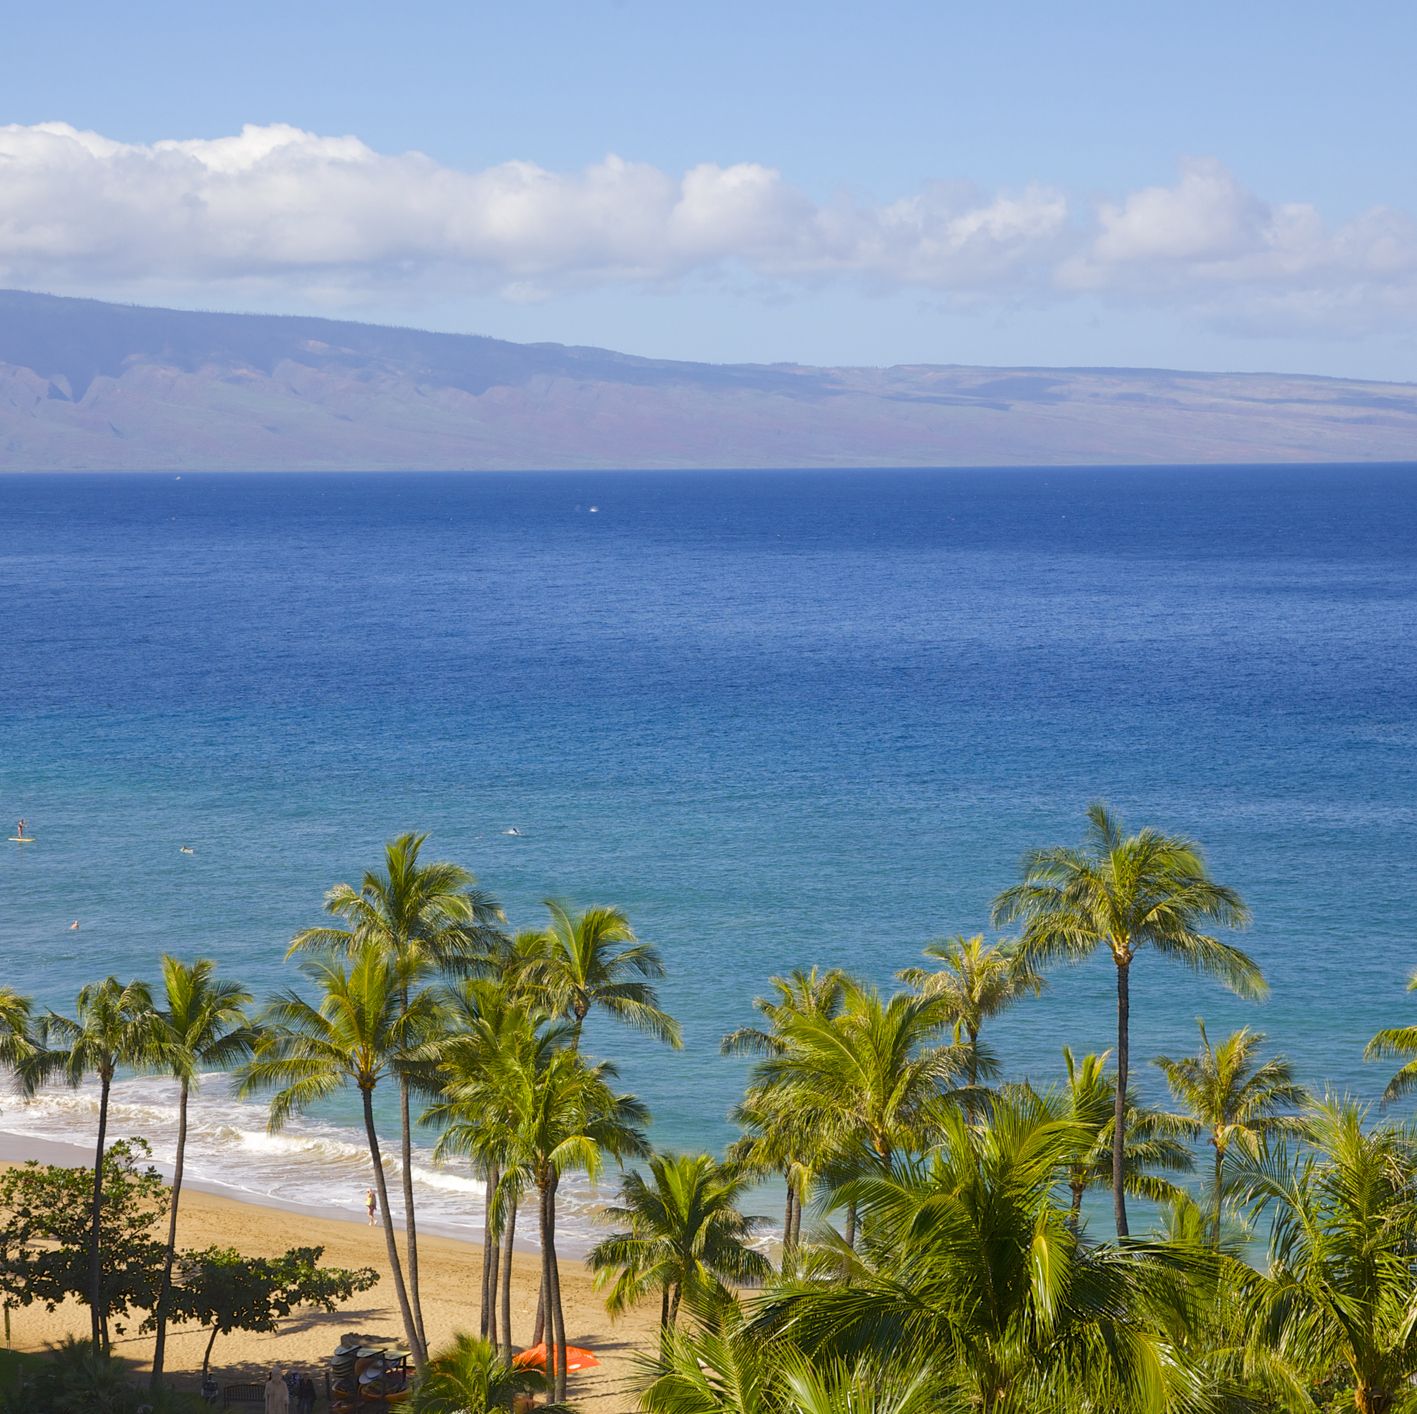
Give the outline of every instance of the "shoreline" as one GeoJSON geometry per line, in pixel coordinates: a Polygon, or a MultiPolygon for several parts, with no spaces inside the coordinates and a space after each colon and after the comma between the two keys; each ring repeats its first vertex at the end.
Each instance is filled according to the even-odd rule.
{"type": "MultiPolygon", "coordinates": [[[[345,1332],[356,1331],[403,1340],[381,1225],[372,1228],[340,1210],[302,1211],[294,1205],[269,1204],[184,1182],[179,1213],[179,1246],[189,1248],[225,1245],[248,1255],[274,1255],[295,1246],[322,1245],[328,1266],[375,1268],[380,1283],[330,1314],[303,1308],[294,1312],[274,1335],[239,1332],[218,1339],[212,1355],[212,1373],[221,1384],[263,1379],[271,1364],[311,1371],[322,1391],[324,1362],[345,1332]]],[[[640,1378],[635,1356],[654,1349],[658,1310],[654,1301],[612,1322],[581,1258],[562,1256],[561,1277],[568,1342],[593,1350],[601,1367],[572,1377],[571,1401],[590,1414],[617,1414],[634,1409],[640,1378]]],[[[479,1322],[482,1246],[477,1240],[419,1231],[422,1303],[430,1345],[435,1352],[459,1331],[476,1332],[479,1322]]],[[[18,1350],[39,1350],[69,1335],[87,1336],[88,1313],[80,1303],[70,1300],[51,1313],[38,1305],[11,1310],[11,1344],[18,1350]]],[[[520,1249],[513,1254],[512,1329],[518,1349],[530,1343],[539,1287],[539,1254],[520,1249]]],[[[87,1167],[93,1157],[78,1146],[0,1133],[0,1168],[28,1160],[87,1167]]],[[[191,1326],[169,1330],[167,1368],[176,1386],[196,1390],[207,1332],[191,1326]]],[[[120,1335],[115,1327],[113,1351],[140,1372],[151,1362],[152,1337],[134,1334],[139,1317],[120,1335]]],[[[395,1236],[402,1260],[405,1247],[400,1230],[395,1236]]]]}

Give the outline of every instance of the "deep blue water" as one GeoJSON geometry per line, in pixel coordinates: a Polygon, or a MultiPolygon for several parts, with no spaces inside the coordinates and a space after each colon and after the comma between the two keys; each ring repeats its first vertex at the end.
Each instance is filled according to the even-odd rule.
{"type": "MultiPolygon", "coordinates": [[[[1373,1095],[1385,1077],[1360,1061],[1372,1030],[1417,1015],[1402,986],[1417,957],[1413,896],[1417,829],[1417,469],[1347,468],[612,474],[0,476],[0,819],[28,818],[39,843],[0,851],[0,980],[58,1004],[96,974],[154,974],[159,951],[212,954],[261,991],[294,979],[280,959],[291,932],[315,920],[324,888],[376,860],[382,840],[407,828],[431,831],[431,851],[469,864],[522,927],[537,923],[542,896],[618,903],[667,957],[666,1001],[684,1023],[687,1050],[676,1057],[595,1021],[589,1044],[618,1058],[669,1142],[720,1144],[742,1072],[715,1052],[772,974],[816,961],[885,980],[934,935],[978,931],[1026,846],[1079,839],[1084,805],[1103,796],[1128,820],[1192,833],[1256,913],[1247,945],[1272,980],[1271,1000],[1251,1006],[1148,956],[1135,977],[1134,1057],[1191,1047],[1195,1016],[1262,1027],[1312,1078],[1373,1095]]],[[[1111,1043],[1111,968],[1102,960],[1057,976],[1050,998],[1022,1006],[993,1033],[1011,1071],[1049,1075],[1062,1044],[1097,1050],[1111,1043]]]]}

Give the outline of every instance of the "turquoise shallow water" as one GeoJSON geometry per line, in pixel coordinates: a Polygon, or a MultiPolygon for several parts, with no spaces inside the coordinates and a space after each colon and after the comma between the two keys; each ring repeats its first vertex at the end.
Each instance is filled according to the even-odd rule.
{"type": "MultiPolygon", "coordinates": [[[[1190,1047],[1195,1017],[1261,1026],[1313,1078],[1373,1095],[1384,1078],[1360,1062],[1366,1036],[1417,1009],[1401,988],[1417,957],[1411,896],[1417,824],[1417,471],[1363,468],[356,476],[0,476],[0,814],[29,819],[38,844],[0,852],[0,935],[6,982],[57,1003],[103,972],[151,975],[160,950],[212,954],[261,992],[292,979],[280,955],[333,880],[352,877],[394,832],[430,830],[433,850],[468,863],[525,926],[546,894],[622,904],[671,967],[664,991],[689,1043],[675,1056],[595,1022],[590,1044],[617,1057],[669,1144],[721,1144],[742,1071],[715,1051],[772,973],[818,961],[885,979],[933,935],[977,931],[1026,846],[1078,837],[1084,804],[1104,795],[1130,820],[1192,832],[1256,911],[1248,945],[1274,984],[1261,1007],[1148,960],[1136,981],[1134,1056],[1190,1047]]],[[[1064,1042],[1085,1050],[1110,1044],[1111,977],[1102,963],[1058,975],[1050,998],[1021,1007],[993,1033],[1011,1072],[1048,1075],[1064,1042]]]]}

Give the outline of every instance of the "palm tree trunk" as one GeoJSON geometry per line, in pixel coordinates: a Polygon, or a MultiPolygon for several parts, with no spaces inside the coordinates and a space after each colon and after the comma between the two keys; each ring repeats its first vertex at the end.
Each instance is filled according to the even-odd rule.
{"type": "Polygon", "coordinates": [[[793,1248],[793,1220],[796,1201],[795,1189],[790,1176],[788,1178],[784,1220],[783,1253],[784,1259],[790,1254],[793,1248]]]}
{"type": "Polygon", "coordinates": [[[426,1360],[426,1351],[416,1326],[395,1242],[393,1220],[389,1207],[387,1185],[374,1121],[371,1089],[361,1089],[365,1126],[386,1241],[386,1250],[407,1341],[417,1369],[420,1373],[426,1360]]]}
{"type": "Polygon", "coordinates": [[[670,1286],[667,1282],[661,1289],[661,1309],[659,1327],[662,1336],[669,1328],[669,1308],[670,1286]]]}
{"type": "Polygon", "coordinates": [[[555,1245],[555,1190],[554,1183],[548,1194],[547,1211],[547,1240],[549,1247],[548,1270],[548,1327],[554,1341],[556,1353],[556,1372],[555,1397],[558,1403],[565,1403],[567,1391],[566,1351],[567,1341],[559,1277],[559,1266],[555,1245]]]}
{"type": "Polygon", "coordinates": [[[1116,1231],[1119,1238],[1127,1238],[1128,1230],[1124,1185],[1125,1175],[1125,1117],[1129,1072],[1129,959],[1117,962],[1117,1084],[1114,1104],[1113,1161],[1113,1200],[1116,1231]]]}
{"type": "Polygon", "coordinates": [[[849,1249],[854,1250],[855,1248],[857,1225],[857,1205],[853,1202],[847,1205],[844,1237],[845,1243],[849,1249]]]}
{"type": "Polygon", "coordinates": [[[539,1189],[539,1215],[540,1219],[542,1311],[540,1319],[546,1328],[543,1333],[546,1348],[545,1371],[553,1403],[558,1400],[557,1385],[559,1351],[556,1338],[554,1318],[550,1316],[552,1245],[548,1215],[547,1191],[544,1186],[539,1189]]]}
{"type": "Polygon", "coordinates": [[[493,1204],[498,1177],[496,1165],[490,1165],[485,1177],[484,1198],[484,1223],[480,1335],[496,1344],[497,1259],[499,1248],[493,1222],[493,1204]]]}
{"type": "Polygon", "coordinates": [[[682,1286],[676,1282],[673,1286],[673,1291],[669,1311],[669,1324],[671,1328],[677,1326],[677,1317],[680,1306],[682,1293],[682,1286]]]}
{"type": "Polygon", "coordinates": [[[1217,1143],[1215,1149],[1213,1187],[1213,1211],[1212,1244],[1215,1249],[1219,1250],[1221,1239],[1223,1192],[1223,1170],[1225,1150],[1217,1143]]]}
{"type": "Polygon", "coordinates": [[[517,1208],[515,1203],[510,1203],[502,1235],[501,1314],[501,1333],[504,1358],[510,1360],[512,1356],[511,1297],[514,1234],[517,1218],[517,1208]]]}
{"type": "MultiPolygon", "coordinates": [[[[405,1213],[405,1228],[408,1265],[408,1284],[413,1315],[421,1346],[426,1350],[427,1342],[420,1300],[418,1253],[412,1173],[410,1103],[407,1078],[400,1077],[401,1151],[402,1183],[405,1213]]],[[[409,1005],[405,996],[405,1011],[409,1005]]]]}
{"type": "Polygon", "coordinates": [[[107,1344],[106,1316],[103,1299],[100,1243],[103,1190],[103,1170],[111,1081],[111,1074],[100,1072],[101,1091],[91,1213],[89,1249],[89,1292],[91,1311],[91,1340],[95,1353],[103,1351],[107,1344]]]}
{"type": "Polygon", "coordinates": [[[1073,1182],[1070,1186],[1071,1192],[1071,1200],[1068,1224],[1075,1234],[1080,1230],[1080,1219],[1084,1193],[1084,1185],[1073,1182]]]}
{"type": "Polygon", "coordinates": [[[177,1137],[170,1205],[167,1244],[155,1315],[155,1338],[150,1387],[155,1392],[160,1385],[164,1366],[167,1309],[170,1298],[172,1273],[175,1258],[179,1204],[182,1184],[188,1121],[189,1085],[184,1079],[180,1084],[177,1137]]]}

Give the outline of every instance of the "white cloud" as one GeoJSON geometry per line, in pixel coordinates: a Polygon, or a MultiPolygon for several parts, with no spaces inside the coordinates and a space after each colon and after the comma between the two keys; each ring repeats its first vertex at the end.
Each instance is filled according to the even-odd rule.
{"type": "Polygon", "coordinates": [[[732,266],[779,279],[849,275],[942,289],[970,288],[1028,270],[1068,218],[1064,198],[1035,188],[1012,198],[936,191],[879,209],[846,202],[820,207],[770,167],[703,163],[678,176],[612,155],[577,174],[555,173],[529,162],[509,162],[471,173],[441,166],[422,154],[381,155],[353,137],[327,138],[288,127],[246,127],[238,137],[128,145],[60,124],[0,127],[0,275],[13,282],[82,274],[86,279],[187,281],[247,279],[379,287],[432,275],[474,287],[517,290],[620,281],[666,281],[732,266]]]}
{"type": "Polygon", "coordinates": [[[0,284],[198,297],[238,289],[279,302],[357,303],[373,297],[488,292],[521,303],[596,285],[671,286],[680,280],[747,277],[764,296],[843,280],[876,292],[915,288],[977,303],[1076,299],[1178,305],[1233,327],[1305,327],[1340,332],[1399,326],[1417,310],[1417,222],[1402,212],[1381,207],[1334,226],[1310,203],[1268,203],[1213,158],[1183,160],[1174,183],[1147,187],[1087,208],[1044,184],[994,194],[940,181],[882,205],[842,196],[820,203],[767,165],[700,163],[679,175],[612,155],[578,173],[560,173],[520,160],[469,172],[445,166],[420,153],[380,154],[355,137],[325,137],[286,126],[248,126],[237,136],[130,144],[55,123],[0,128],[0,284]]]}

